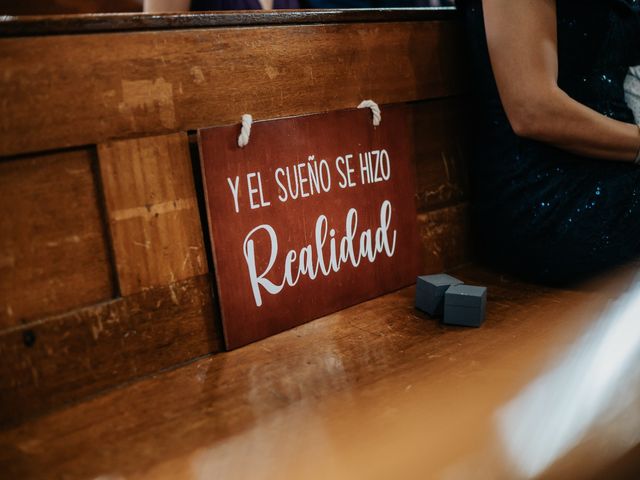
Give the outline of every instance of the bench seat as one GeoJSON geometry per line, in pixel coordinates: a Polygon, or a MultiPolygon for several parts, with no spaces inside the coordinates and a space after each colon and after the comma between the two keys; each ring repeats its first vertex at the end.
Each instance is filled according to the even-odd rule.
{"type": "MultiPolygon", "coordinates": [[[[240,349],[202,358],[13,426],[8,426],[0,432],[0,470],[10,478],[67,478],[167,478],[393,478],[434,478],[454,470],[463,472],[480,462],[499,479],[512,473],[491,421],[499,409],[571,347],[580,334],[594,325],[614,293],[631,280],[628,274],[606,288],[587,286],[566,291],[524,284],[475,266],[465,266],[453,273],[467,282],[489,286],[487,320],[479,330],[444,326],[413,308],[414,288],[407,288],[345,310],[240,349]]],[[[612,462],[594,455],[588,442],[583,448],[571,453],[578,459],[590,454],[589,469],[612,462]]],[[[639,466],[633,454],[614,464],[621,476],[639,466]]]]}

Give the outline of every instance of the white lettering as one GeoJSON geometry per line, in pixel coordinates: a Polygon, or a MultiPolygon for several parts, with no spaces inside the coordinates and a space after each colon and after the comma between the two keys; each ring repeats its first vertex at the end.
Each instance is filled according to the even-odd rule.
{"type": "Polygon", "coordinates": [[[231,178],[227,178],[228,183],[232,193],[234,200],[234,204],[236,213],[239,213],[238,189],[239,183],[239,176],[235,176],[235,182],[232,183],[232,182],[231,178]]]}
{"type": "Polygon", "coordinates": [[[327,260],[324,250],[327,238],[328,222],[326,215],[320,215],[317,219],[315,226],[314,244],[306,245],[298,251],[292,249],[285,253],[282,278],[276,283],[268,278],[278,258],[278,239],[275,230],[269,225],[263,224],[250,231],[245,238],[243,246],[251,287],[256,305],[261,306],[263,302],[261,288],[267,293],[274,295],[279,293],[287,286],[294,287],[304,275],[313,281],[320,272],[325,276],[340,271],[343,264],[349,264],[356,269],[365,258],[372,264],[380,253],[392,258],[396,248],[397,230],[391,230],[392,204],[386,199],[380,207],[380,223],[374,232],[372,228],[363,230],[357,239],[358,214],[355,208],[349,209],[345,221],[345,235],[340,239],[338,248],[335,229],[329,229],[329,252],[327,260]],[[258,275],[254,236],[262,232],[266,232],[268,239],[269,260],[266,268],[258,275]]]}
{"type": "Polygon", "coordinates": [[[253,196],[254,194],[259,192],[259,189],[252,186],[252,182],[251,179],[257,176],[257,174],[253,172],[247,175],[247,182],[249,195],[250,205],[251,209],[257,209],[261,206],[258,203],[254,203],[254,199],[253,196]]]}

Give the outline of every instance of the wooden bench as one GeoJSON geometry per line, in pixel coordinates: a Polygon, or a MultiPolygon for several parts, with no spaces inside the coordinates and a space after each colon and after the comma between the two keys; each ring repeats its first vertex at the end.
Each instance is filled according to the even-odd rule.
{"type": "Polygon", "coordinates": [[[461,29],[452,10],[420,10],[251,13],[210,15],[143,15],[10,18],[0,22],[0,419],[0,471],[12,478],[123,478],[188,478],[194,473],[245,478],[260,470],[263,478],[350,478],[349,471],[408,477],[412,467],[429,463],[429,472],[443,471],[452,452],[473,452],[470,443],[488,438],[484,417],[538,373],[540,364],[590,322],[570,309],[598,311],[612,295],[610,290],[560,291],[518,283],[472,266],[467,223],[466,77],[461,29]],[[487,325],[478,331],[443,327],[414,310],[412,288],[375,299],[233,352],[223,353],[206,233],[202,186],[194,135],[197,128],[237,123],[248,110],[259,120],[355,107],[365,97],[383,104],[410,103],[415,134],[416,196],[425,274],[447,270],[490,289],[487,325]],[[415,427],[426,421],[433,432],[426,445],[415,427]],[[464,420],[473,434],[460,444],[460,425],[464,420]],[[457,414],[471,397],[477,406],[457,414]]]}
{"type": "Polygon", "coordinates": [[[192,132],[198,128],[239,122],[241,114],[250,111],[258,120],[355,107],[365,97],[385,105],[410,101],[416,138],[418,219],[426,252],[425,272],[437,272],[467,261],[465,163],[466,137],[463,126],[460,30],[450,10],[420,11],[255,13],[207,15],[25,17],[3,21],[0,42],[1,97],[0,178],[2,230],[0,268],[0,397],[2,421],[15,421],[223,349],[211,282],[211,262],[207,255],[202,188],[192,132]]]}

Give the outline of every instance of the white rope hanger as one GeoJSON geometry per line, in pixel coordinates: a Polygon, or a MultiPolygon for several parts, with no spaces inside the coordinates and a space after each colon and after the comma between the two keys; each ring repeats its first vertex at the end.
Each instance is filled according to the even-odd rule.
{"type": "MultiPolygon", "coordinates": [[[[239,147],[242,148],[248,145],[250,137],[253,120],[252,115],[248,114],[243,114],[241,118],[241,130],[237,142],[239,147]]],[[[374,127],[380,126],[381,120],[381,110],[377,103],[372,100],[364,100],[358,105],[358,109],[367,108],[371,109],[374,127]]]]}
{"type": "Polygon", "coordinates": [[[381,111],[377,103],[372,100],[364,100],[359,104],[357,108],[361,109],[362,108],[370,108],[372,112],[373,118],[373,126],[379,126],[381,122],[381,111]]]}
{"type": "Polygon", "coordinates": [[[241,148],[245,147],[249,142],[249,141],[253,119],[250,114],[243,114],[241,120],[241,130],[240,134],[238,138],[238,146],[241,148]]]}

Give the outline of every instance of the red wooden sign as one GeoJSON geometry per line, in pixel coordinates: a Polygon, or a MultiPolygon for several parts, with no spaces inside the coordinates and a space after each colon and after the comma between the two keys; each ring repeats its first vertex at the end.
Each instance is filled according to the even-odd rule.
{"type": "Polygon", "coordinates": [[[415,282],[418,260],[415,199],[415,172],[409,115],[405,107],[383,108],[381,126],[373,127],[369,110],[352,110],[254,123],[248,145],[241,149],[237,144],[239,125],[199,130],[199,142],[218,291],[227,348],[235,348],[415,282]]]}

